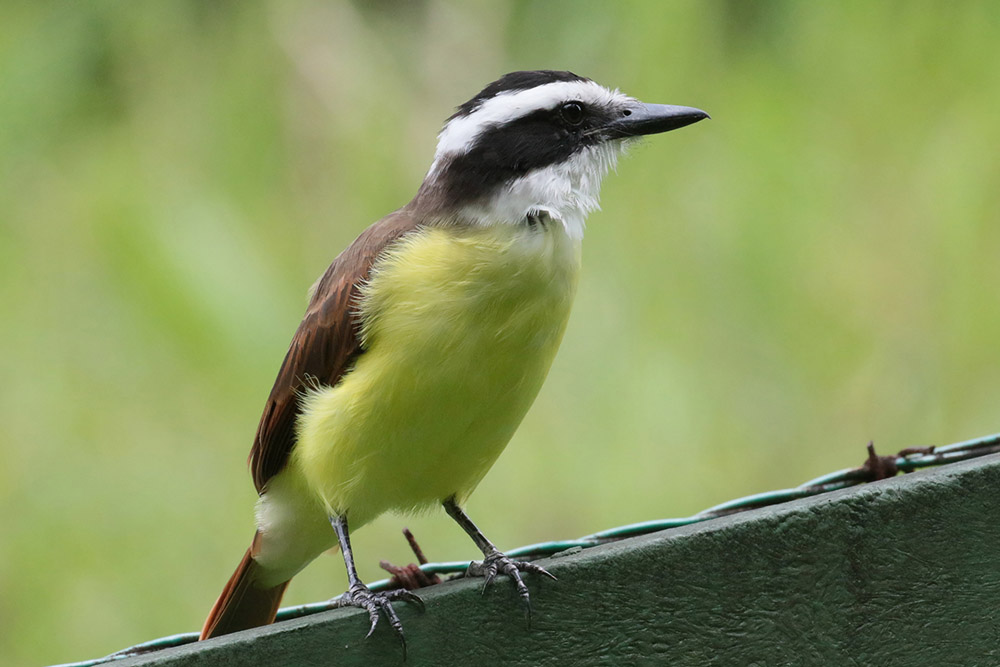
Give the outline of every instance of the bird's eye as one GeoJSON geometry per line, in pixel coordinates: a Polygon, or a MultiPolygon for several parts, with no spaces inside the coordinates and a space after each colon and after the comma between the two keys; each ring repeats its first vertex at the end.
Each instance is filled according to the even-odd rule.
{"type": "Polygon", "coordinates": [[[584,115],[584,109],[582,104],[578,102],[572,101],[563,104],[560,110],[561,117],[569,124],[573,125],[577,125],[582,122],[584,115]]]}

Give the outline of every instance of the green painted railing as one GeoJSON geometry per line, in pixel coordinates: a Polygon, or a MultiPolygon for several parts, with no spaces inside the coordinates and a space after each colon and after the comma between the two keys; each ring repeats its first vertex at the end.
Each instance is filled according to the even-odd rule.
{"type": "MultiPolygon", "coordinates": [[[[543,561],[560,581],[529,580],[534,609],[530,629],[512,588],[502,579],[481,595],[480,582],[459,580],[420,590],[427,612],[397,605],[409,639],[406,665],[628,665],[636,664],[768,666],[773,665],[927,665],[935,667],[1000,664],[1000,454],[988,456],[584,549],[574,548],[543,561]]],[[[363,665],[402,664],[400,645],[384,624],[366,641],[366,614],[353,610],[332,610],[208,641],[116,661],[114,666],[165,665],[363,665]]]]}

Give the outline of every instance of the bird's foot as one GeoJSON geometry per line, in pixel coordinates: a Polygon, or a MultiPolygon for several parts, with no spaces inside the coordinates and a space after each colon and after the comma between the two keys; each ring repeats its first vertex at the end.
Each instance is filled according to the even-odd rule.
{"type": "Polygon", "coordinates": [[[401,622],[393,608],[391,603],[395,601],[402,601],[415,604],[423,612],[424,604],[420,597],[410,591],[403,589],[376,592],[372,591],[362,583],[351,584],[349,589],[343,595],[330,601],[331,608],[354,607],[365,609],[369,614],[371,625],[366,637],[371,637],[381,616],[383,613],[402,644],[404,659],[406,654],[406,644],[401,622]]]}
{"type": "Polygon", "coordinates": [[[485,557],[483,561],[473,561],[465,573],[466,577],[484,577],[483,593],[492,582],[498,574],[506,574],[514,581],[517,592],[524,606],[529,626],[531,618],[531,609],[529,589],[522,579],[521,572],[538,574],[556,580],[555,576],[542,567],[530,562],[513,560],[498,550],[494,550],[485,557]]]}

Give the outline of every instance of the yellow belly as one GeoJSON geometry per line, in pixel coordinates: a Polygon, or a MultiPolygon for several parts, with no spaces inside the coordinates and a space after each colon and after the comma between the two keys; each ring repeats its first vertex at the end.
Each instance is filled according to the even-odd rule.
{"type": "Polygon", "coordinates": [[[563,335],[575,289],[579,260],[579,243],[568,238],[558,222],[545,225],[480,228],[430,227],[408,236],[376,263],[360,304],[365,351],[339,385],[317,389],[307,397],[289,470],[317,497],[329,513],[346,513],[354,528],[391,509],[408,510],[471,492],[499,456],[538,393],[563,335]]]}

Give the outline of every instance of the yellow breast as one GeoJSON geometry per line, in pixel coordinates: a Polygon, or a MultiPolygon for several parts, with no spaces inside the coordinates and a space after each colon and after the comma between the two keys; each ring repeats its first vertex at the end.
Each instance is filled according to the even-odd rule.
{"type": "Polygon", "coordinates": [[[574,293],[580,258],[579,243],[568,238],[560,224],[550,222],[533,226],[463,227],[428,227],[407,236],[376,262],[360,303],[364,352],[340,384],[311,392],[299,422],[299,439],[290,462],[330,512],[347,513],[354,527],[389,509],[411,509],[456,495],[462,498],[475,487],[504,448],[539,391],[562,338],[574,293]]]}

